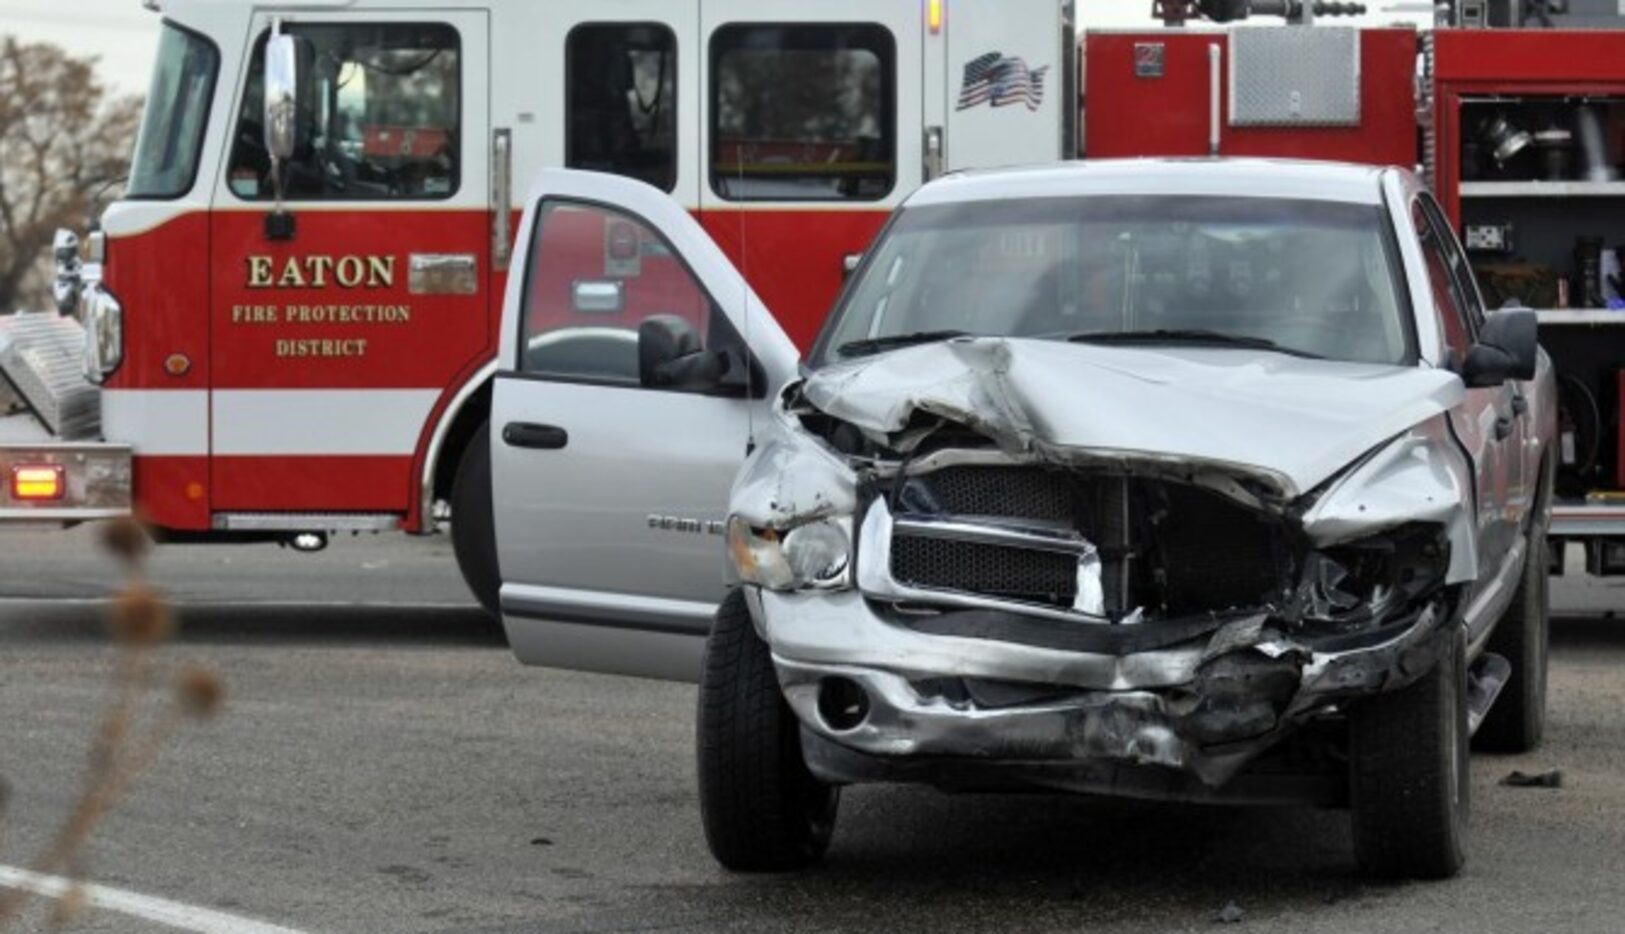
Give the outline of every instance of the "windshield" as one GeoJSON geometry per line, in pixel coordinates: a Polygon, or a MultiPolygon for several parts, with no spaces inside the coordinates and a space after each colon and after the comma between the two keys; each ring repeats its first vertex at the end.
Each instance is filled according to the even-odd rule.
{"type": "Polygon", "coordinates": [[[175,198],[189,191],[195,176],[217,72],[218,52],[207,39],[166,22],[162,30],[155,67],[131,168],[127,198],[175,198]]]}
{"type": "Polygon", "coordinates": [[[1392,239],[1377,206],[1265,198],[1145,196],[1096,196],[937,205],[904,210],[888,230],[826,329],[813,359],[816,366],[957,333],[1098,341],[1276,348],[1300,355],[1351,361],[1397,364],[1410,360],[1411,337],[1392,239]]]}

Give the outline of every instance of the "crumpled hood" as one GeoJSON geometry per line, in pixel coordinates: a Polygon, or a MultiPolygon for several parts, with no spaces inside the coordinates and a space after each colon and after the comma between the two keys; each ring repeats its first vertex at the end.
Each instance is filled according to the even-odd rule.
{"type": "Polygon", "coordinates": [[[990,435],[1005,451],[1044,454],[1065,449],[1111,456],[1185,459],[1274,475],[1291,487],[1281,491],[1290,499],[1323,483],[1371,448],[1458,403],[1466,391],[1456,375],[1436,369],[1312,360],[1266,351],[1226,348],[1105,346],[1030,339],[970,338],[929,344],[826,367],[811,375],[804,388],[805,400],[825,413],[882,437],[902,430],[917,412],[955,420],[990,435]]]}

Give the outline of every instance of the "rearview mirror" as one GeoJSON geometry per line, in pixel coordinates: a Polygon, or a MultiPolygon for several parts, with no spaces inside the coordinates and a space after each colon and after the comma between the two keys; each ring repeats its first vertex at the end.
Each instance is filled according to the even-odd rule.
{"type": "Polygon", "coordinates": [[[715,392],[722,388],[724,379],[729,369],[729,360],[725,354],[704,349],[700,336],[686,320],[674,315],[657,315],[644,320],[639,327],[638,353],[640,382],[643,387],[705,393],[715,392]]]}
{"type": "Polygon", "coordinates": [[[1539,350],[1538,343],[1538,320],[1536,312],[1523,308],[1510,308],[1492,313],[1488,316],[1477,343],[1470,348],[1462,367],[1462,378],[1469,388],[1497,387],[1508,380],[1532,380],[1536,373],[1539,350]]]}

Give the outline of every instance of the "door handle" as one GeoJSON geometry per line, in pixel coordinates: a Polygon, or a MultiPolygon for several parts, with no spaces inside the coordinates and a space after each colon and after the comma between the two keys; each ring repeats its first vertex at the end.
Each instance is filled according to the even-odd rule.
{"type": "Polygon", "coordinates": [[[1513,422],[1511,418],[1507,416],[1502,416],[1497,418],[1495,425],[1495,438],[1497,441],[1504,440],[1512,433],[1513,426],[1513,422]]]}
{"type": "Polygon", "coordinates": [[[557,450],[565,448],[568,442],[568,434],[564,429],[556,426],[524,423],[509,423],[503,428],[502,435],[503,442],[512,447],[545,450],[557,450]]]}

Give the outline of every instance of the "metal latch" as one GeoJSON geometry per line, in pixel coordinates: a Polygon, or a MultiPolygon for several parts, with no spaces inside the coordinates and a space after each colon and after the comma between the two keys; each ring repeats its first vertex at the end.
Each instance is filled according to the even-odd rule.
{"type": "Polygon", "coordinates": [[[493,130],[491,156],[491,260],[493,271],[504,271],[508,269],[512,254],[512,239],[510,229],[510,218],[512,198],[512,151],[511,130],[504,128],[493,130]]]}
{"type": "Polygon", "coordinates": [[[941,176],[944,171],[944,129],[940,126],[928,126],[924,132],[924,181],[930,181],[941,176]]]}
{"type": "Polygon", "coordinates": [[[409,270],[408,287],[410,293],[416,295],[472,295],[478,292],[478,269],[477,258],[472,254],[411,254],[409,258],[409,270]]]}

